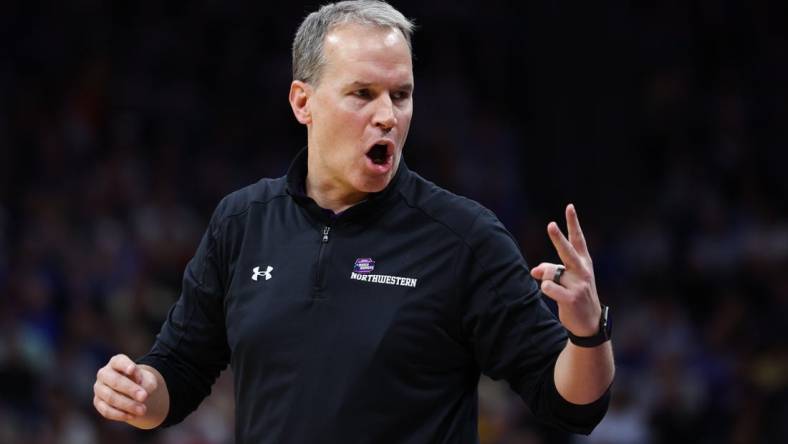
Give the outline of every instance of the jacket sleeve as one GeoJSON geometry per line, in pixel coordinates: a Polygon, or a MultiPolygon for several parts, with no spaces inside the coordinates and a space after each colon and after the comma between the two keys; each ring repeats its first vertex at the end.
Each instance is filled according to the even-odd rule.
{"type": "Polygon", "coordinates": [[[219,221],[217,209],[206,232],[201,241],[194,256],[188,264],[184,272],[180,297],[171,308],[151,350],[136,361],[156,368],[161,373],[166,383],[170,400],[170,409],[162,427],[177,424],[198,407],[202,400],[210,394],[211,387],[220,373],[227,365],[231,353],[227,344],[223,303],[226,278],[216,237],[219,221]]]}
{"type": "Polygon", "coordinates": [[[536,417],[547,423],[574,433],[589,434],[607,412],[609,391],[592,404],[576,405],[563,399],[555,387],[553,371],[558,356],[566,344],[566,331],[546,305],[538,285],[532,277],[518,246],[510,234],[490,211],[482,210],[473,224],[468,237],[469,254],[467,269],[463,273],[467,278],[462,323],[462,328],[481,371],[494,379],[505,379],[529,406],[536,417]]]}

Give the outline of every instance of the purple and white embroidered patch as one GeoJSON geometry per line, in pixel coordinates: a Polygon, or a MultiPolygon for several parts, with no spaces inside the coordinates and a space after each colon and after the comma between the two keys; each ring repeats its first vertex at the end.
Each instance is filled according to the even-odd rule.
{"type": "Polygon", "coordinates": [[[372,258],[359,258],[355,260],[354,268],[354,272],[362,274],[366,274],[370,273],[374,270],[375,262],[372,258]]]}

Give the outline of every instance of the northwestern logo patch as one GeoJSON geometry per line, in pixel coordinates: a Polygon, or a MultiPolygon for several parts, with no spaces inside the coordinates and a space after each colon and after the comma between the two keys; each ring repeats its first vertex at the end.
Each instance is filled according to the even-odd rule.
{"type": "Polygon", "coordinates": [[[387,275],[371,274],[374,270],[375,266],[375,261],[370,258],[359,258],[355,261],[353,271],[350,276],[350,279],[370,283],[391,285],[415,288],[417,285],[418,280],[414,278],[387,275]]]}
{"type": "Polygon", "coordinates": [[[355,260],[354,268],[354,272],[362,274],[368,274],[374,271],[375,261],[370,258],[359,258],[355,260]]]}

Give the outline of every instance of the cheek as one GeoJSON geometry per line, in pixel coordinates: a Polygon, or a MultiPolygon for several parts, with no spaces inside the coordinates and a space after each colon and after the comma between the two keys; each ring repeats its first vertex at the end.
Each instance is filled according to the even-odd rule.
{"type": "Polygon", "coordinates": [[[342,119],[352,119],[356,118],[364,113],[365,102],[351,97],[346,96],[336,98],[333,104],[332,110],[337,116],[341,116],[342,119]]]}
{"type": "Polygon", "coordinates": [[[326,120],[325,130],[329,133],[328,136],[335,139],[342,138],[358,137],[359,128],[363,129],[364,123],[364,119],[363,112],[355,108],[351,105],[341,103],[323,115],[326,120]]]}
{"type": "Polygon", "coordinates": [[[397,117],[398,121],[404,126],[409,126],[412,116],[413,110],[412,105],[399,109],[397,117]]]}
{"type": "Polygon", "coordinates": [[[319,125],[328,136],[336,136],[337,132],[349,126],[361,113],[357,106],[350,100],[346,100],[346,98],[324,97],[320,97],[316,102],[313,111],[315,123],[319,125]]]}
{"type": "Polygon", "coordinates": [[[315,119],[315,134],[318,140],[320,140],[328,147],[332,147],[330,151],[330,157],[335,158],[347,157],[349,149],[348,145],[352,145],[352,141],[359,138],[357,128],[357,118],[353,112],[349,112],[341,107],[336,107],[331,110],[323,110],[320,115],[319,119],[315,119]]]}
{"type": "Polygon", "coordinates": [[[406,112],[398,117],[398,125],[400,129],[400,132],[402,136],[402,141],[404,144],[404,140],[408,134],[412,116],[412,112],[406,112]]]}

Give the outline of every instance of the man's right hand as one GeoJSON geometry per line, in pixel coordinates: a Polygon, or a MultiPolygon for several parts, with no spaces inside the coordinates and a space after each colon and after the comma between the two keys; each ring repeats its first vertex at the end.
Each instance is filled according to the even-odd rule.
{"type": "Polygon", "coordinates": [[[165,383],[160,373],[152,367],[134,363],[127,355],[119,354],[112,357],[108,363],[97,372],[97,377],[94,386],[94,397],[93,402],[96,409],[106,419],[126,422],[136,427],[147,429],[153,428],[161,424],[166,417],[169,407],[169,397],[165,383]]]}

